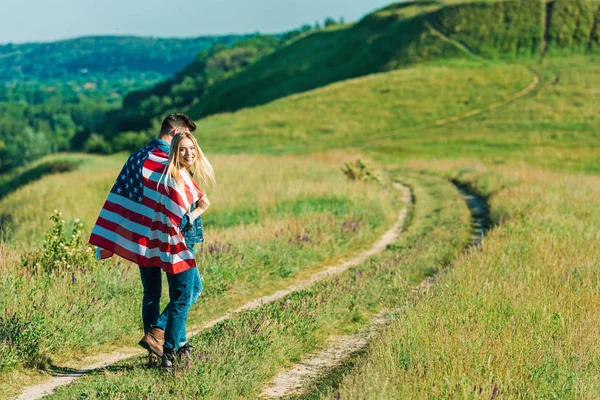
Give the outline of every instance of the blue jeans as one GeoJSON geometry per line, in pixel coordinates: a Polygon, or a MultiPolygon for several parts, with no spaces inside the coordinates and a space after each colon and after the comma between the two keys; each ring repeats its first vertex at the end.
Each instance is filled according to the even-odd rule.
{"type": "MultiPolygon", "coordinates": [[[[202,279],[197,268],[193,268],[176,275],[167,274],[167,278],[169,283],[169,290],[170,300],[175,298],[179,295],[177,293],[173,294],[171,288],[182,286],[181,281],[186,281],[187,288],[187,282],[191,282],[191,290],[188,286],[187,291],[188,291],[185,318],[187,320],[187,314],[192,305],[196,302],[203,288],[202,283],[202,279]],[[177,276],[188,273],[180,278],[177,276]]],[[[155,326],[165,330],[165,347],[175,349],[186,343],[186,329],[185,322],[182,324],[175,322],[173,330],[173,340],[170,344],[175,343],[174,347],[169,345],[167,340],[168,335],[169,319],[173,305],[173,301],[171,300],[159,317],[155,326]]]]}
{"type": "Polygon", "coordinates": [[[144,290],[142,305],[142,317],[145,334],[153,325],[165,331],[165,348],[177,349],[186,342],[186,323],[189,309],[197,300],[202,290],[202,279],[197,268],[193,268],[178,274],[166,274],[169,285],[169,291],[170,301],[160,315],[160,301],[162,289],[162,270],[158,267],[139,267],[142,283],[144,290]]]}

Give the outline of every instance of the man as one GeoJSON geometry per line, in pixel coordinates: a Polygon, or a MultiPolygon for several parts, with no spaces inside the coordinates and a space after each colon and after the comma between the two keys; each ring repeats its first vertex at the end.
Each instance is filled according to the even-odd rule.
{"type": "MultiPolygon", "coordinates": [[[[172,368],[176,350],[187,351],[188,347],[185,342],[185,324],[189,308],[201,289],[200,279],[191,249],[181,247],[182,231],[199,226],[195,223],[210,204],[201,192],[192,190],[193,210],[182,217],[167,217],[169,211],[159,201],[169,201],[156,183],[155,175],[160,175],[167,163],[172,139],[176,134],[195,131],[196,126],[189,116],[182,114],[171,114],[164,119],[159,136],[131,155],[118,177],[92,231],[90,243],[98,246],[99,259],[109,257],[115,253],[131,261],[138,263],[144,292],[142,303],[142,318],[145,335],[138,343],[150,352],[150,365],[154,360],[154,355],[162,357],[162,367],[168,370],[172,368]],[[166,271],[169,285],[170,302],[160,315],[160,301],[162,289],[162,270],[166,271]],[[169,342],[177,342],[177,347],[172,345],[164,352],[165,330],[169,333],[169,342]],[[174,227],[178,224],[179,232],[174,227]]],[[[174,196],[173,205],[178,208],[188,209],[189,204],[174,204],[189,201],[185,196],[174,196]]]]}

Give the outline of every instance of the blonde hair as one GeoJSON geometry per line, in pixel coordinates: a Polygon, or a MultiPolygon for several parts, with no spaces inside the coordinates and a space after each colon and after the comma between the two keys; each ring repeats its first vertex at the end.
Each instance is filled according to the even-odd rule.
{"type": "MultiPolygon", "coordinates": [[[[214,173],[214,169],[200,148],[196,139],[190,132],[182,132],[175,135],[172,140],[171,149],[169,153],[168,166],[163,175],[169,176],[174,178],[178,186],[183,187],[184,183],[181,171],[184,167],[179,158],[179,151],[182,141],[187,138],[191,140],[195,148],[197,156],[194,162],[191,166],[191,171],[193,175],[193,179],[200,185],[203,191],[216,182],[214,173]]],[[[169,191],[166,179],[164,185],[167,192],[169,191]]]]}

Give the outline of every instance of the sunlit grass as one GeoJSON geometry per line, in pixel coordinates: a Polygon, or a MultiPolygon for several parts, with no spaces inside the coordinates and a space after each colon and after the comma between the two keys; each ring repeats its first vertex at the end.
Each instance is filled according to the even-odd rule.
{"type": "Polygon", "coordinates": [[[457,179],[489,195],[492,214],[499,226],[490,232],[480,249],[458,258],[450,272],[430,293],[413,306],[407,307],[380,340],[375,343],[356,369],[349,372],[339,390],[342,398],[386,398],[455,397],[488,398],[492,397],[595,398],[599,390],[597,375],[600,357],[597,346],[600,322],[597,311],[600,294],[598,283],[598,261],[600,257],[598,221],[598,208],[590,206],[600,201],[600,181],[596,176],[587,178],[549,173],[542,170],[504,167],[486,168],[479,163],[412,163],[415,167],[435,171],[457,179]]]}
{"type": "MultiPolygon", "coordinates": [[[[301,274],[347,257],[369,247],[395,220],[398,210],[397,194],[387,187],[371,183],[349,181],[340,170],[344,162],[354,160],[357,154],[331,153],[303,157],[235,156],[210,156],[217,173],[218,185],[210,193],[211,207],[204,216],[206,244],[196,247],[196,256],[205,281],[200,303],[191,311],[190,326],[220,315],[250,299],[290,285],[301,274]]],[[[1,369],[9,372],[19,367],[22,358],[30,368],[45,367],[49,361],[59,363],[89,354],[135,345],[141,334],[140,302],[142,295],[138,267],[117,257],[97,264],[76,266],[69,270],[37,274],[23,267],[19,256],[27,257],[27,250],[42,246],[42,238],[50,223],[48,219],[54,209],[64,210],[63,217],[68,221],[81,217],[89,231],[123,161],[124,157],[115,157],[109,164],[98,164],[97,168],[49,176],[15,191],[0,202],[3,215],[10,215],[11,229],[6,233],[8,242],[1,245],[0,307],[7,317],[3,326],[21,332],[17,347],[2,349],[1,369]],[[41,195],[47,201],[35,203],[26,200],[41,195]]],[[[1,382],[8,383],[13,375],[9,373],[1,382]]]]}
{"type": "Polygon", "coordinates": [[[215,398],[257,398],[265,381],[276,373],[278,368],[289,366],[299,361],[304,354],[324,346],[331,334],[352,334],[365,325],[372,314],[382,309],[405,301],[410,286],[417,284],[425,276],[434,273],[460,252],[469,240],[469,211],[453,186],[440,178],[398,175],[405,182],[411,184],[418,199],[414,212],[414,219],[405,237],[390,247],[382,254],[341,275],[289,296],[281,301],[250,312],[245,312],[201,334],[193,340],[195,348],[189,361],[182,366],[173,379],[165,379],[158,370],[139,369],[140,359],[129,360],[99,376],[92,376],[58,392],[55,398],[106,397],[140,398],[147,397],[176,397],[180,394],[188,397],[215,398]]]}

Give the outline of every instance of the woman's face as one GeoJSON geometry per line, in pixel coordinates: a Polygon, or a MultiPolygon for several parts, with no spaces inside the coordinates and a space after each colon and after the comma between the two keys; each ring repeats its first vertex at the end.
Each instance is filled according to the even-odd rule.
{"type": "Polygon", "coordinates": [[[195,147],[193,142],[189,138],[185,138],[180,142],[178,157],[179,155],[179,163],[187,168],[191,166],[196,160],[197,155],[195,147]]]}

